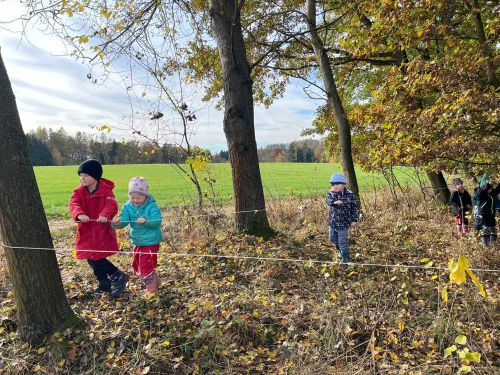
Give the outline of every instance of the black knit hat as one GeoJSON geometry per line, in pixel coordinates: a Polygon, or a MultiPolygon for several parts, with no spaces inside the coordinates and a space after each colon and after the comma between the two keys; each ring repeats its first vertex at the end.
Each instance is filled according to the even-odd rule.
{"type": "Polygon", "coordinates": [[[92,159],[88,159],[79,165],[77,174],[80,175],[80,173],[85,173],[97,180],[100,180],[102,176],[103,172],[102,166],[100,162],[96,160],[92,159]]]}

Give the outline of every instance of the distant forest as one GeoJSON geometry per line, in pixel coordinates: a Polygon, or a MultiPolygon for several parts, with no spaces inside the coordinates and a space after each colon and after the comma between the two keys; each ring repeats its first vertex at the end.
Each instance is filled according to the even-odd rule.
{"type": "MultiPolygon", "coordinates": [[[[188,156],[185,150],[178,145],[166,143],[160,146],[152,142],[132,140],[123,140],[119,141],[112,139],[104,134],[94,135],[82,132],[78,132],[73,136],[69,134],[62,128],[56,130],[41,128],[30,131],[27,135],[28,148],[33,166],[54,166],[78,164],[89,158],[94,158],[105,164],[143,164],[166,163],[184,163],[188,156]]],[[[308,139],[284,144],[272,144],[258,149],[259,162],[297,162],[301,163],[322,162],[327,162],[328,160],[323,141],[308,139]]],[[[228,151],[221,151],[217,153],[209,153],[213,163],[227,162],[229,157],[228,151]]],[[[200,152],[203,150],[194,148],[200,152]]]]}

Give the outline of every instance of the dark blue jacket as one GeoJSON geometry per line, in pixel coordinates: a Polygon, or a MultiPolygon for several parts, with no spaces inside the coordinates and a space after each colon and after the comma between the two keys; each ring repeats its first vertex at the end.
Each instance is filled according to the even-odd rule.
{"type": "Polygon", "coordinates": [[[466,189],[463,193],[456,190],[451,194],[449,202],[452,208],[454,215],[465,215],[465,211],[466,212],[470,211],[470,207],[467,206],[472,206],[472,200],[470,195],[466,189]]]}
{"type": "Polygon", "coordinates": [[[357,222],[359,219],[357,209],[357,202],[356,198],[352,192],[345,188],[342,192],[335,192],[329,191],[326,197],[326,202],[329,207],[328,225],[335,229],[341,230],[349,228],[352,222],[357,222]],[[344,203],[337,205],[332,203],[338,200],[342,201],[344,203]]]}
{"type": "Polygon", "coordinates": [[[478,201],[479,209],[479,213],[481,216],[483,225],[490,227],[494,227],[496,225],[495,216],[495,199],[496,195],[500,193],[500,183],[495,188],[489,183],[484,186],[479,193],[479,203],[478,201]]]}

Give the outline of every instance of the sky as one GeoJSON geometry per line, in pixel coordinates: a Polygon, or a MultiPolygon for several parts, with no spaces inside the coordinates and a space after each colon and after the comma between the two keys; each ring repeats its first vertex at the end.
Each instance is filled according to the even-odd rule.
{"type": "MultiPolygon", "coordinates": [[[[19,23],[3,23],[15,19],[23,9],[18,1],[0,0],[0,43],[1,53],[13,88],[22,124],[25,132],[41,127],[56,129],[63,127],[70,135],[80,131],[90,133],[97,132],[90,125],[107,125],[111,127],[111,136],[118,139],[131,137],[125,118],[131,114],[130,98],[117,81],[118,77],[112,77],[99,84],[94,84],[87,77],[90,68],[71,57],[65,55],[66,51],[61,41],[56,37],[44,34],[36,27],[27,29],[27,39],[17,32],[21,27],[19,23]]],[[[285,96],[277,100],[269,109],[262,106],[255,106],[255,131],[258,148],[274,143],[287,143],[300,139],[300,132],[310,126],[314,116],[314,111],[318,103],[313,101],[305,95],[299,83],[293,83],[288,86],[285,96]]],[[[213,105],[200,103],[194,133],[191,138],[191,143],[215,152],[227,149],[222,123],[223,112],[216,110],[213,105]]],[[[174,140],[166,139],[171,144],[174,140]]]]}

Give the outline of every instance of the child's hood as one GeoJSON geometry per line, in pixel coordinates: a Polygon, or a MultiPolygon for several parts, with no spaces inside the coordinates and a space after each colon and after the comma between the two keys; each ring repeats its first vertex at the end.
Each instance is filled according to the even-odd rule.
{"type": "Polygon", "coordinates": [[[99,184],[103,183],[106,186],[110,189],[114,189],[115,185],[113,181],[110,180],[105,178],[101,178],[99,181],[99,184]]]}
{"type": "Polygon", "coordinates": [[[102,177],[99,181],[98,189],[97,189],[96,193],[99,193],[107,195],[108,194],[112,193],[113,188],[114,190],[115,185],[113,181],[103,178],[102,177]]]}
{"type": "MultiPolygon", "coordinates": [[[[98,185],[97,190],[91,195],[93,196],[97,196],[113,194],[113,190],[115,186],[114,182],[110,180],[103,178],[101,178],[98,183],[98,185]]],[[[74,191],[88,191],[86,187],[80,184],[74,191]]]]}
{"type": "Polygon", "coordinates": [[[102,177],[99,181],[98,187],[96,191],[94,192],[93,196],[107,196],[113,194],[113,189],[115,186],[114,182],[110,180],[103,178],[102,177]]]}

